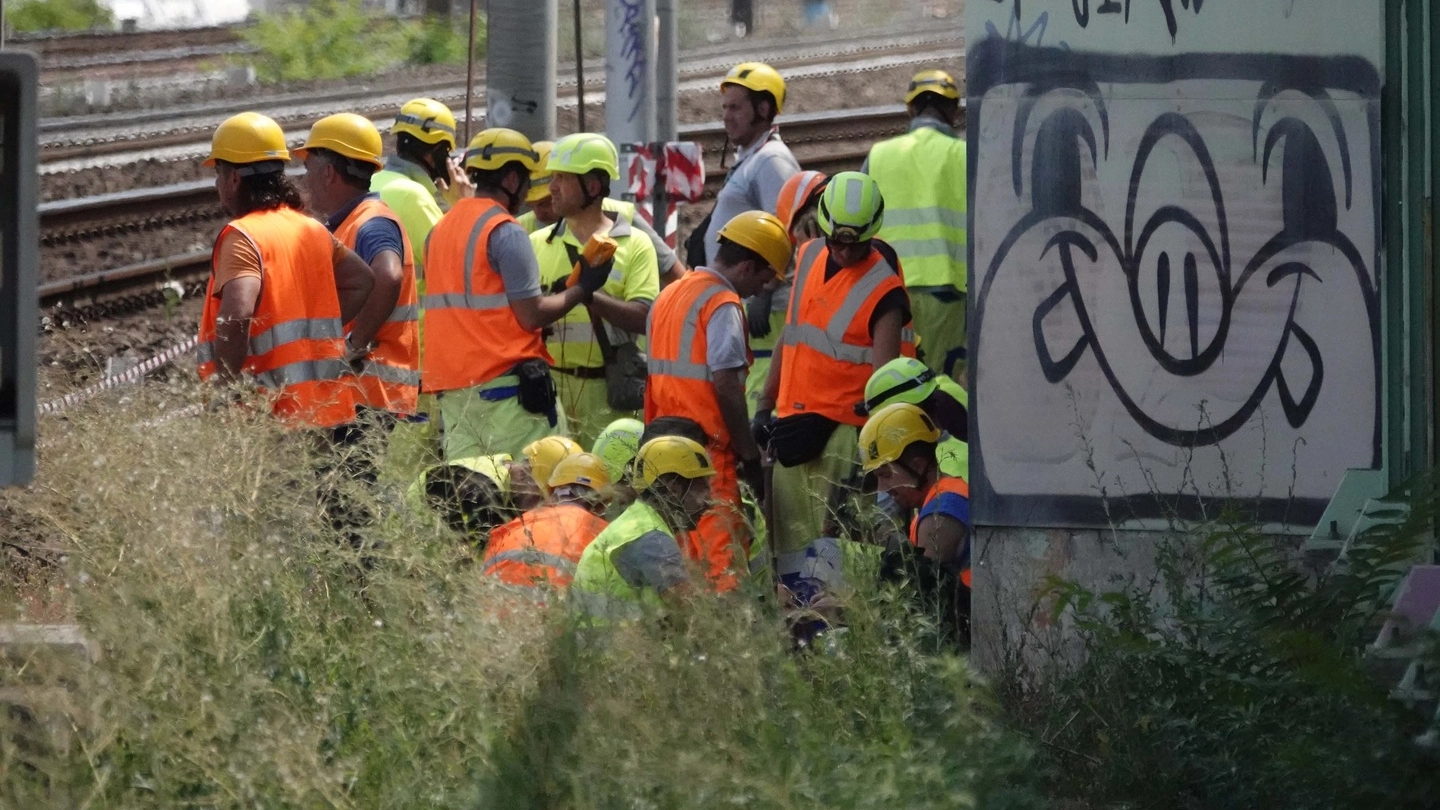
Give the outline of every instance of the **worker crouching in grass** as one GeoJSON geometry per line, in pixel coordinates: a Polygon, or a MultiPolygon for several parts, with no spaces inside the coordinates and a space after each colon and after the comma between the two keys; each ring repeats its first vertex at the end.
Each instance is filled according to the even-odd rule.
{"type": "Polygon", "coordinates": [[[876,411],[861,429],[858,443],[863,472],[875,475],[878,491],[889,494],[902,509],[915,511],[909,525],[908,543],[887,550],[882,560],[881,578],[909,584],[922,611],[936,618],[943,633],[957,645],[968,648],[970,633],[970,518],[968,481],[944,473],[937,452],[943,433],[918,405],[898,402],[876,411]]]}
{"type": "Polygon", "coordinates": [[[694,529],[711,505],[710,479],[717,473],[703,444],[678,436],[662,436],[643,443],[635,459],[635,485],[639,493],[636,501],[590,543],[581,556],[572,587],[579,607],[590,619],[603,623],[615,619],[634,618],[684,596],[693,589],[678,537],[694,529]]]}

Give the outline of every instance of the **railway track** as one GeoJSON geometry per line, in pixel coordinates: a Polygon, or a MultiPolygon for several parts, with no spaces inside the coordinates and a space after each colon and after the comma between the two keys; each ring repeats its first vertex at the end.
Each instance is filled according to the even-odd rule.
{"type": "MultiPolygon", "coordinates": [[[[102,166],[118,166],[153,157],[167,161],[201,154],[216,123],[229,114],[259,106],[299,138],[318,119],[338,111],[357,112],[372,118],[383,129],[388,128],[395,108],[420,92],[457,107],[463,107],[465,82],[418,88],[411,82],[366,84],[356,91],[325,94],[292,94],[233,102],[220,102],[164,111],[123,115],[96,115],[46,119],[41,122],[41,172],[50,174],[102,166]]],[[[880,69],[889,66],[953,60],[963,57],[960,28],[952,27],[888,38],[843,38],[758,50],[758,56],[782,68],[788,77],[800,78],[880,69]]],[[[733,45],[720,49],[690,51],[680,66],[680,92],[707,89],[734,62],[733,45]]],[[[598,63],[587,66],[586,103],[603,103],[603,71],[598,63]]],[[[562,109],[579,104],[573,73],[560,79],[562,109]]],[[[474,106],[483,117],[484,91],[474,93],[474,106]]]]}
{"type": "MultiPolygon", "coordinates": [[[[223,219],[211,181],[196,181],[167,187],[44,204],[40,211],[42,244],[53,246],[100,235],[186,225],[198,227],[223,219]]],[[[155,305],[176,294],[189,295],[198,291],[209,270],[209,252],[193,251],[120,267],[49,281],[40,288],[40,302],[52,324],[73,320],[87,321],[155,305]]],[[[778,123],[803,167],[829,172],[858,168],[874,141],[904,132],[909,120],[902,104],[838,111],[783,116],[778,123]]],[[[706,197],[714,197],[725,177],[718,161],[725,137],[719,121],[681,126],[681,139],[699,141],[706,156],[706,197]]]]}

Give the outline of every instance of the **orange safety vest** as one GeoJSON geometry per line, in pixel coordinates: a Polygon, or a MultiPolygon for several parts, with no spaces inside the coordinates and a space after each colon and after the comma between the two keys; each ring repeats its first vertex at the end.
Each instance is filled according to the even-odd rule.
{"type": "MultiPolygon", "coordinates": [[[[742,306],[738,293],[716,275],[702,270],[687,274],[661,292],[651,309],[648,328],[648,376],[645,399],[645,418],[647,423],[660,416],[684,416],[697,422],[710,438],[710,446],[730,453],[731,438],[720,409],[706,358],[708,326],[715,312],[727,304],[742,306]]],[[[747,361],[753,359],[749,354],[747,337],[747,361]]]]}
{"type": "MultiPolygon", "coordinates": [[[[921,518],[920,514],[931,501],[945,493],[959,494],[968,500],[970,494],[968,483],[964,478],[948,476],[941,476],[927,492],[921,509],[912,519],[909,529],[909,539],[912,545],[918,547],[918,529],[921,518]]],[[[967,564],[960,574],[961,581],[967,588],[971,587],[971,567],[967,564]]]]}
{"type": "Polygon", "coordinates": [[[583,551],[608,524],[583,506],[571,503],[562,503],[538,507],[491,531],[483,566],[484,573],[513,585],[532,586],[544,583],[563,588],[569,586],[583,551]]]}
{"type": "MultiPolygon", "coordinates": [[[[823,240],[817,239],[802,244],[797,262],[797,271],[780,347],[782,368],[776,414],[781,418],[801,413],[818,413],[838,423],[862,426],[866,418],[857,414],[854,406],[864,401],[864,387],[873,372],[873,339],[868,328],[871,316],[881,299],[893,290],[904,290],[902,275],[874,248],[862,263],[842,269],[827,280],[824,275],[829,254],[823,240]]],[[[902,333],[901,356],[915,357],[913,338],[908,323],[902,333]]]]}
{"type": "MultiPolygon", "coordinates": [[[[712,481],[712,499],[716,502],[693,530],[685,535],[682,545],[687,555],[707,566],[707,574],[719,591],[730,590],[739,584],[732,572],[735,540],[739,539],[742,549],[748,547],[748,537],[743,536],[744,523],[740,515],[741,498],[731,437],[722,415],[706,359],[708,326],[715,313],[725,304],[742,305],[738,293],[713,273],[698,269],[665,288],[652,306],[648,331],[648,373],[644,413],[647,422],[661,416],[683,416],[698,422],[709,438],[708,446],[717,474],[712,481]]],[[[749,351],[747,335],[747,361],[754,361],[749,351]]]]}
{"type": "Polygon", "coordinates": [[[214,288],[214,267],[219,258],[219,247],[226,233],[234,231],[250,241],[260,254],[262,273],[261,291],[249,326],[248,353],[242,369],[254,376],[256,385],[275,395],[271,412],[297,426],[332,427],[355,421],[353,374],[345,357],[344,334],[333,269],[334,239],[324,225],[292,209],[283,207],[272,210],[253,212],[228,223],[217,238],[212,255],[212,273],[200,321],[197,354],[201,379],[209,379],[218,371],[214,344],[221,291],[214,288]]]}
{"type": "Polygon", "coordinates": [[[520,362],[538,357],[550,362],[539,330],[524,329],[511,308],[500,272],[491,266],[487,252],[489,236],[499,224],[516,221],[500,204],[486,198],[462,198],[432,229],[425,251],[426,292],[422,300],[426,331],[421,364],[421,390],[428,393],[462,389],[485,383],[507,374],[520,362]]]}
{"type": "Polygon", "coordinates": [[[412,248],[399,219],[385,203],[377,198],[365,198],[357,205],[335,231],[335,237],[353,250],[360,229],[368,220],[378,217],[389,219],[400,228],[403,254],[401,258],[403,268],[400,292],[394,310],[375,335],[375,347],[369,354],[363,370],[356,378],[361,404],[401,414],[412,414],[416,411],[419,381],[418,305],[412,248]]]}

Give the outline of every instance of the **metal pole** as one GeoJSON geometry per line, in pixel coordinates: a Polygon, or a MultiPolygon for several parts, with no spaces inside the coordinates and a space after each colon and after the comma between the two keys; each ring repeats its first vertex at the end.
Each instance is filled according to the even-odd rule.
{"type": "Polygon", "coordinates": [[[677,102],[678,72],[678,35],[677,0],[656,0],[656,13],[658,24],[656,59],[656,139],[662,141],[676,141],[678,133],[677,102]]]}
{"type": "Polygon", "coordinates": [[[487,126],[516,129],[532,140],[550,139],[555,131],[558,38],[557,33],[559,0],[490,0],[491,12],[488,16],[486,110],[487,126]]]}
{"type": "Polygon", "coordinates": [[[585,83],[583,63],[584,57],[583,49],[581,0],[573,0],[574,32],[574,49],[576,66],[578,109],[578,131],[587,132],[586,117],[585,83]]]}
{"type": "Polygon", "coordinates": [[[474,78],[475,47],[478,0],[470,0],[467,61],[467,78],[464,133],[464,141],[460,144],[461,148],[467,147],[471,139],[471,121],[474,78]]]}
{"type": "Polygon", "coordinates": [[[649,143],[655,140],[655,55],[654,30],[655,0],[606,0],[606,134],[618,145],[628,143],[649,143]]]}
{"type": "Polygon", "coordinates": [[[3,49],[5,44],[6,28],[5,5],[4,0],[0,0],[0,49],[3,49]]]}

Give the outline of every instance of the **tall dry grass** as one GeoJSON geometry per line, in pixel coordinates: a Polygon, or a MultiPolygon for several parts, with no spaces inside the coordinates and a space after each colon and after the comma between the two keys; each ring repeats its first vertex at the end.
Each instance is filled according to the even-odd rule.
{"type": "MultiPolygon", "coordinates": [[[[1035,794],[1031,752],[994,722],[988,691],[959,659],[922,653],[916,621],[892,595],[861,589],[852,597],[851,627],[824,651],[794,654],[778,615],[755,593],[698,600],[662,620],[603,632],[577,625],[562,599],[545,609],[483,582],[456,537],[406,507],[400,493],[320,478],[333,464],[319,444],[239,408],[150,426],[141,423],[198,398],[190,388],[150,386],[42,423],[40,474],[33,488],[0,495],[9,543],[36,542],[61,552],[51,573],[69,595],[72,617],[103,650],[99,662],[69,674],[71,744],[36,748],[18,715],[0,716],[0,807],[75,807],[926,808],[1042,806],[1035,794]],[[337,486],[369,513],[364,527],[337,530],[316,493],[337,486]]],[[[37,670],[15,661],[0,664],[5,684],[34,682],[37,670]]]]}

